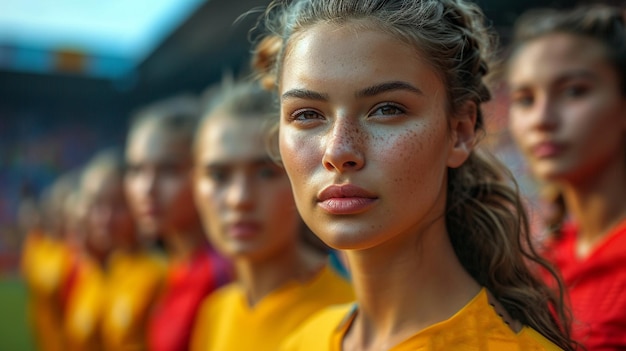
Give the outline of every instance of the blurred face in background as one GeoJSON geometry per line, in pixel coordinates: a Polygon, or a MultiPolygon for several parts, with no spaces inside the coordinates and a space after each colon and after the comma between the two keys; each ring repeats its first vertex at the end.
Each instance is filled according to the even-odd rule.
{"type": "Polygon", "coordinates": [[[195,192],[196,202],[204,225],[213,244],[226,255],[232,258],[242,258],[254,260],[264,260],[280,252],[295,246],[299,236],[299,229],[302,223],[296,209],[289,181],[284,170],[269,159],[266,152],[264,127],[264,119],[249,117],[230,117],[225,112],[215,111],[201,126],[195,148],[195,192]]]}
{"type": "Polygon", "coordinates": [[[44,228],[47,234],[58,239],[66,239],[67,229],[67,215],[65,207],[69,197],[73,196],[80,186],[80,177],[78,173],[71,172],[62,175],[44,192],[43,196],[41,220],[44,228]]]}
{"type": "Polygon", "coordinates": [[[84,246],[86,226],[87,208],[83,189],[76,189],[66,198],[64,205],[64,216],[66,224],[65,227],[65,239],[71,244],[80,246],[84,246]]]}
{"type": "Polygon", "coordinates": [[[617,70],[607,58],[607,52],[601,44],[593,39],[561,33],[556,33],[543,36],[526,43],[515,52],[509,65],[508,79],[511,99],[510,116],[510,126],[512,134],[536,176],[544,180],[561,182],[578,183],[594,178],[616,163],[622,168],[626,161],[626,101],[617,70]]]}
{"type": "Polygon", "coordinates": [[[132,210],[142,233],[152,238],[157,235],[166,235],[173,232],[188,230],[191,225],[197,222],[197,213],[194,207],[192,189],[190,137],[180,132],[169,130],[165,127],[151,121],[147,121],[137,127],[130,135],[126,152],[126,157],[128,168],[125,181],[127,193],[132,210]]]}
{"type": "Polygon", "coordinates": [[[83,181],[85,213],[86,236],[84,243],[89,250],[99,256],[104,257],[114,248],[118,248],[130,245],[135,241],[135,225],[126,200],[122,175],[113,173],[103,169],[96,168],[87,172],[83,181]]]}

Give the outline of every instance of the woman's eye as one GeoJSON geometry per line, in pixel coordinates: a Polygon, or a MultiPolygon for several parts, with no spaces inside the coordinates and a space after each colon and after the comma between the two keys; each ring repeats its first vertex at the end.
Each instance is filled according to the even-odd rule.
{"type": "Polygon", "coordinates": [[[222,170],[208,170],[207,173],[208,178],[217,183],[219,183],[223,182],[227,180],[228,176],[227,172],[222,170]]]}
{"type": "Polygon", "coordinates": [[[568,97],[572,97],[574,98],[583,96],[587,93],[588,89],[587,87],[579,85],[573,85],[575,86],[570,86],[564,89],[564,95],[568,97]]]}
{"type": "Polygon", "coordinates": [[[320,114],[315,111],[311,110],[300,110],[302,111],[297,111],[293,114],[292,115],[292,119],[295,120],[304,120],[321,119],[322,117],[320,114]]]}
{"type": "Polygon", "coordinates": [[[531,107],[534,102],[534,98],[530,95],[520,95],[516,96],[511,97],[511,103],[514,105],[525,107],[529,107],[530,105],[531,107]]]}
{"type": "Polygon", "coordinates": [[[390,116],[399,115],[405,113],[405,111],[396,105],[386,104],[375,109],[371,114],[371,115],[380,116],[390,116]]]}

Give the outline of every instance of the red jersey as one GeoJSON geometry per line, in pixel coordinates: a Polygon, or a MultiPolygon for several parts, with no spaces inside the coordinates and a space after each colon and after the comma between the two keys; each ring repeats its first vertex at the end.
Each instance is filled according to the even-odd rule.
{"type": "Polygon", "coordinates": [[[201,303],[207,295],[217,288],[230,281],[232,275],[229,263],[212,250],[204,248],[197,252],[190,261],[171,265],[168,271],[165,289],[164,293],[158,302],[149,322],[148,331],[148,337],[149,351],[187,351],[196,315],[201,303]]]}
{"type": "Polygon", "coordinates": [[[585,345],[588,351],[626,350],[626,220],[617,226],[584,258],[579,258],[576,253],[577,226],[573,224],[565,224],[560,238],[549,241],[547,245],[545,255],[560,271],[569,295],[569,302],[574,318],[572,325],[573,338],[585,345]]]}

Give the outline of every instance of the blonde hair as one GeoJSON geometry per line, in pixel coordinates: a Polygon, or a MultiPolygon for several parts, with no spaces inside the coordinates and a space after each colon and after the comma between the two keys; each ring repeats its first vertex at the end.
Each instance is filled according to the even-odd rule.
{"type": "MultiPolygon", "coordinates": [[[[275,87],[280,83],[281,66],[294,35],[319,22],[341,24],[355,19],[386,32],[414,47],[436,70],[447,88],[448,113],[452,117],[470,101],[477,106],[476,131],[484,130],[484,119],[479,105],[492,97],[484,79],[488,72],[493,40],[484,24],[484,16],[478,6],[462,0],[400,0],[394,1],[372,0],[297,0],[271,2],[264,15],[263,22],[270,32],[257,43],[253,64],[265,87],[275,87]]],[[[478,283],[488,288],[502,304],[512,317],[537,330],[563,349],[572,350],[576,346],[569,336],[569,322],[564,313],[562,287],[558,298],[538,278],[528,266],[527,261],[545,268],[556,277],[554,270],[535,250],[529,233],[527,217],[514,180],[510,172],[494,159],[478,151],[473,151],[466,162],[460,167],[448,170],[447,200],[445,220],[455,252],[464,267],[478,283]],[[557,320],[550,312],[550,307],[554,308],[561,320],[557,320]]]]}
{"type": "Polygon", "coordinates": [[[128,134],[128,140],[131,140],[133,134],[141,127],[148,124],[153,124],[161,129],[180,136],[187,142],[191,143],[199,120],[200,110],[200,105],[198,100],[195,96],[189,95],[179,95],[158,101],[141,108],[132,115],[131,122],[128,134]]]}
{"type": "Polygon", "coordinates": [[[88,162],[84,167],[81,175],[80,186],[83,198],[86,199],[93,195],[88,192],[92,186],[91,182],[94,174],[102,174],[103,177],[111,177],[116,179],[122,185],[125,168],[125,163],[121,152],[118,148],[112,147],[97,152],[88,162]]]}
{"type": "Polygon", "coordinates": [[[203,127],[207,120],[211,118],[213,113],[218,110],[231,118],[245,118],[262,119],[267,132],[266,147],[269,155],[273,160],[277,161],[277,142],[275,135],[276,128],[272,123],[279,114],[279,108],[278,101],[274,92],[264,88],[257,82],[253,80],[236,80],[230,76],[225,76],[220,83],[206,89],[201,98],[202,112],[198,130],[195,136],[195,147],[197,148],[198,140],[201,136],[203,127]]]}
{"type": "Polygon", "coordinates": [[[202,99],[203,119],[217,109],[222,110],[235,117],[244,116],[259,118],[259,116],[275,117],[278,113],[278,102],[273,92],[264,89],[255,81],[236,80],[229,76],[225,76],[221,82],[207,89],[203,94],[202,99]]]}
{"type": "Polygon", "coordinates": [[[76,169],[62,174],[50,185],[45,189],[41,195],[40,202],[40,206],[42,214],[42,225],[49,235],[60,238],[64,235],[65,225],[65,205],[69,197],[80,190],[81,173],[82,169],[76,169]]]}

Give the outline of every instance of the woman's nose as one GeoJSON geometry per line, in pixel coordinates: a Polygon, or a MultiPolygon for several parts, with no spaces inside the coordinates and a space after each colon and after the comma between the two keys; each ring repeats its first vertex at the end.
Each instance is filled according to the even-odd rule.
{"type": "Polygon", "coordinates": [[[325,150],[322,161],[325,168],[332,171],[333,170],[341,173],[360,169],[365,165],[364,150],[366,139],[366,134],[362,129],[363,127],[359,125],[357,121],[351,121],[347,118],[337,118],[332,127],[327,138],[325,138],[325,150]]]}

